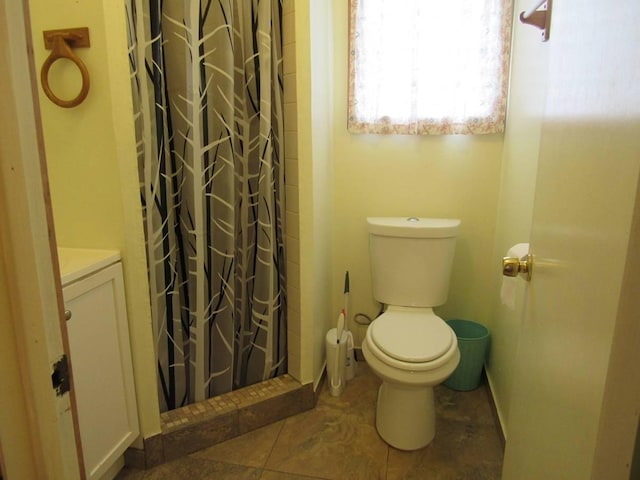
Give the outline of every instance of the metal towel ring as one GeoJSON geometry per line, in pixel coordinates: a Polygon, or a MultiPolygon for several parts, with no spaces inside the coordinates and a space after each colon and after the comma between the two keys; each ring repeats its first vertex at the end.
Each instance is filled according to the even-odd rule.
{"type": "Polygon", "coordinates": [[[43,90],[49,99],[55,104],[64,108],[71,108],[76,106],[83,102],[88,93],[90,85],[89,73],[84,63],[73,51],[71,47],[89,47],[89,37],[88,28],[84,27],[82,28],[44,31],[45,47],[51,49],[52,51],[43,64],[40,77],[43,90]],[[82,78],[82,83],[80,91],[76,97],[70,100],[64,100],[56,96],[50,88],[48,77],[50,69],[54,62],[63,58],[69,59],[79,68],[82,78]]]}

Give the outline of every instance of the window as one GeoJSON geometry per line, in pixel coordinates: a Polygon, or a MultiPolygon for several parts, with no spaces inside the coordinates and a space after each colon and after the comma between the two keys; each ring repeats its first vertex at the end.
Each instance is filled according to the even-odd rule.
{"type": "Polygon", "coordinates": [[[505,123],[511,29],[513,7],[512,0],[351,0],[350,36],[348,129],[354,133],[440,134],[479,134],[503,132],[505,123]]]}

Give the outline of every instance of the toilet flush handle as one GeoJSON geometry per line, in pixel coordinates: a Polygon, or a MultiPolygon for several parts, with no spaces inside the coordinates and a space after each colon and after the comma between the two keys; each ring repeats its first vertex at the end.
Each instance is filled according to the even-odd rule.
{"type": "Polygon", "coordinates": [[[529,254],[519,259],[515,257],[503,257],[502,262],[502,272],[504,276],[515,277],[520,274],[524,277],[527,282],[531,280],[533,264],[533,258],[531,254],[529,254]]]}

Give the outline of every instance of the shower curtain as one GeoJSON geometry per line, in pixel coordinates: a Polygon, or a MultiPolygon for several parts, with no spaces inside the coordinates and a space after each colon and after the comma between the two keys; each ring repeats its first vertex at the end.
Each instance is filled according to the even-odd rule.
{"type": "Polygon", "coordinates": [[[132,82],[141,192],[147,247],[151,300],[161,409],[165,411],[286,373],[287,365],[284,236],[283,91],[281,23],[282,9],[281,0],[127,0],[132,82]]]}

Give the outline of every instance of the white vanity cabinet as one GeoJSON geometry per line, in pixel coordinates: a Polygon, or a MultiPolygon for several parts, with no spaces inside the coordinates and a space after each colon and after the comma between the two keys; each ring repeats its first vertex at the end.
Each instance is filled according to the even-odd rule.
{"type": "Polygon", "coordinates": [[[59,254],[71,360],[77,404],[79,427],[87,479],[113,478],[123,464],[123,453],[139,434],[138,418],[137,413],[122,270],[119,253],[115,251],[72,249],[59,249],[59,254]]]}

